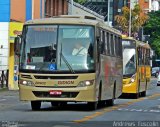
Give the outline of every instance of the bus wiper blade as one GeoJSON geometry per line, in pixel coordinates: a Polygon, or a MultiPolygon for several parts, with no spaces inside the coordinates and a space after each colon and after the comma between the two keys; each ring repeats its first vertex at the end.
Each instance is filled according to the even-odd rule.
{"type": "Polygon", "coordinates": [[[69,69],[72,73],[75,73],[71,66],[67,60],[64,56],[62,52],[62,43],[61,45],[60,58],[60,67],[61,65],[61,58],[63,58],[63,60],[69,69]]]}

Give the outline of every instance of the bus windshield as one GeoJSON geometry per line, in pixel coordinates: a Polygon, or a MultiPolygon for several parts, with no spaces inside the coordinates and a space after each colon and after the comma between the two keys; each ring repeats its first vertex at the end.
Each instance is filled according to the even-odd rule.
{"type": "Polygon", "coordinates": [[[29,25],[24,27],[22,38],[21,52],[20,59],[20,69],[22,70],[49,71],[53,71],[51,72],[62,71],[69,71],[73,72],[78,71],[93,71],[95,67],[94,66],[94,59],[93,55],[94,51],[93,52],[94,44],[94,27],[90,26],[70,25],[29,25]]]}
{"type": "Polygon", "coordinates": [[[123,47],[123,75],[126,76],[130,76],[134,74],[135,74],[136,70],[136,53],[135,44],[130,41],[122,41],[123,47]]]}

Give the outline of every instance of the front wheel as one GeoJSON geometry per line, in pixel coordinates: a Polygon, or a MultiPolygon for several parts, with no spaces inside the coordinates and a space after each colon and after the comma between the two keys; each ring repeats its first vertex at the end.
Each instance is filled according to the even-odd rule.
{"type": "Polygon", "coordinates": [[[114,104],[114,99],[110,99],[106,101],[107,106],[113,106],[114,104]]]}
{"type": "Polygon", "coordinates": [[[88,102],[87,106],[88,104],[88,109],[91,110],[96,110],[97,108],[98,102],[88,102]]]}
{"type": "Polygon", "coordinates": [[[40,110],[41,106],[41,101],[31,101],[31,106],[32,110],[40,110]]]}

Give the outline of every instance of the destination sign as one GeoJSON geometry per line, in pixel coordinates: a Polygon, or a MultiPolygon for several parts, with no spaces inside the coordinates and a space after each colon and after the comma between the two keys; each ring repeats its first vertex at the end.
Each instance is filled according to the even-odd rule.
{"type": "Polygon", "coordinates": [[[134,47],[135,46],[135,42],[130,40],[122,40],[122,45],[125,46],[134,47]]]}

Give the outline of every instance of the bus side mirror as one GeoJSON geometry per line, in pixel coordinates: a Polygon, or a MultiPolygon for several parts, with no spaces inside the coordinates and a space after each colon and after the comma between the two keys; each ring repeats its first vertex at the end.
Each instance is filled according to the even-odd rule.
{"type": "Polygon", "coordinates": [[[99,52],[101,48],[101,43],[100,38],[98,35],[96,39],[97,39],[97,46],[99,52]]]}
{"type": "Polygon", "coordinates": [[[15,37],[14,44],[14,51],[16,55],[19,55],[20,53],[20,48],[21,38],[22,37],[19,36],[15,37]]]}
{"type": "Polygon", "coordinates": [[[97,36],[96,38],[97,44],[97,61],[99,62],[100,57],[99,59],[100,56],[101,46],[100,42],[101,44],[100,39],[101,38],[97,36]]]}

